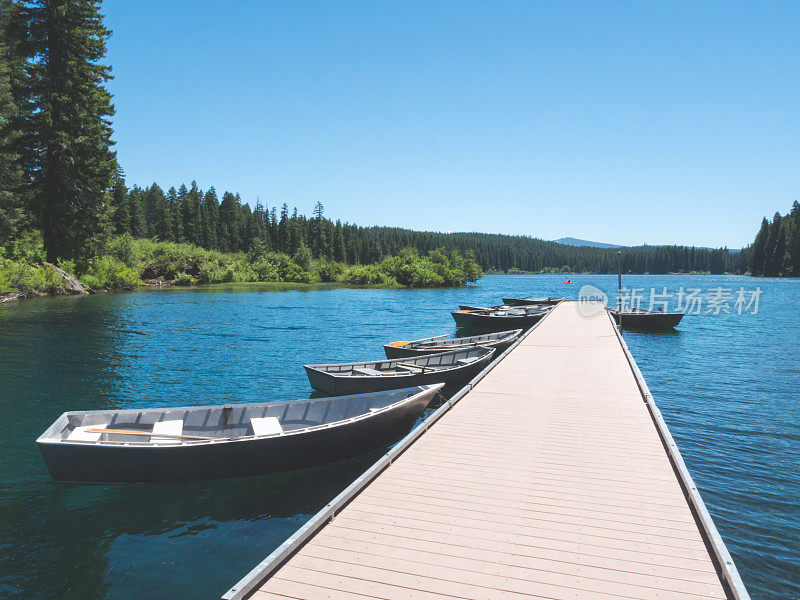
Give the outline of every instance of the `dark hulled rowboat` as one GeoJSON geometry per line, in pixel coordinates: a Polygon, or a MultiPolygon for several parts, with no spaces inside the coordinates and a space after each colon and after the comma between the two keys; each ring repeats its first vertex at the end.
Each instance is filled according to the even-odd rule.
{"type": "Polygon", "coordinates": [[[616,308],[607,308],[616,323],[624,329],[657,330],[660,329],[671,329],[677,326],[683,318],[684,313],[676,313],[656,311],[651,311],[629,307],[623,307],[621,314],[616,308]]]}
{"type": "Polygon", "coordinates": [[[315,389],[331,394],[339,395],[400,388],[416,385],[443,383],[450,389],[461,387],[480,372],[491,360],[495,353],[495,349],[478,346],[473,348],[439,353],[404,359],[354,363],[304,365],[310,384],[315,389]]]}
{"type": "Polygon", "coordinates": [[[527,330],[544,317],[548,311],[527,311],[515,309],[496,311],[471,311],[461,310],[451,313],[457,327],[495,331],[503,331],[517,328],[527,330]]]}
{"type": "Polygon", "coordinates": [[[417,356],[451,350],[470,348],[478,345],[495,349],[495,356],[499,355],[515,341],[522,332],[521,328],[511,331],[505,331],[467,337],[411,342],[395,342],[383,346],[387,358],[392,359],[417,356]]]}
{"type": "Polygon", "coordinates": [[[556,305],[564,299],[561,297],[541,297],[539,298],[502,298],[503,304],[511,306],[520,306],[541,304],[550,305],[556,305]]]}
{"type": "Polygon", "coordinates": [[[513,306],[506,305],[502,305],[487,307],[467,305],[459,305],[459,310],[488,312],[501,311],[523,311],[527,312],[532,311],[546,311],[552,309],[554,305],[540,304],[535,305],[513,306]]]}
{"type": "Polygon", "coordinates": [[[498,306],[494,306],[490,307],[469,305],[458,305],[459,310],[476,311],[484,311],[484,312],[500,310],[506,310],[512,307],[504,305],[498,306]]]}
{"type": "Polygon", "coordinates": [[[54,479],[59,481],[104,482],[180,481],[243,476],[309,467],[355,457],[390,444],[406,434],[433,397],[444,386],[440,384],[392,391],[331,398],[277,402],[137,410],[70,412],[62,414],[38,439],[37,443],[54,479]],[[95,432],[97,428],[120,433],[95,432]]]}

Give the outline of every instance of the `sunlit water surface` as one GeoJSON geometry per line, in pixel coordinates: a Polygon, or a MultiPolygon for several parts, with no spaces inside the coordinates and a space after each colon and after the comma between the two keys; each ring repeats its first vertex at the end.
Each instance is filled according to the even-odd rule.
{"type": "MultiPolygon", "coordinates": [[[[450,290],[371,290],[355,289],[275,290],[265,286],[178,289],[26,301],[0,305],[0,405],[4,429],[0,444],[0,597],[35,599],[217,598],[358,475],[379,455],[307,471],[210,482],[126,485],[71,485],[52,482],[35,445],[35,438],[63,411],[295,399],[308,397],[310,390],[301,364],[382,358],[382,343],[454,332],[449,312],[459,303],[479,305],[498,303],[500,295],[557,295],[575,299],[582,284],[592,283],[615,298],[616,276],[572,276],[573,284],[564,284],[561,276],[488,276],[471,288],[450,290]]],[[[675,333],[624,333],[753,598],[774,600],[800,597],[800,326],[798,320],[800,280],[759,280],[741,277],[626,276],[625,286],[678,292],[678,288],[762,289],[758,314],[688,315],[675,333]]]]}

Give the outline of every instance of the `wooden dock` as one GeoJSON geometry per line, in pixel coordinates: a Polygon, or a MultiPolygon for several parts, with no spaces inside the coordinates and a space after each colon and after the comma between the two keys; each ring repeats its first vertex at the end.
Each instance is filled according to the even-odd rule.
{"type": "Polygon", "coordinates": [[[459,598],[467,599],[642,600],[749,598],[733,563],[706,510],[645,383],[615,326],[602,308],[587,317],[587,305],[562,303],[476,380],[394,448],[226,594],[222,598],[384,600],[459,598]]]}

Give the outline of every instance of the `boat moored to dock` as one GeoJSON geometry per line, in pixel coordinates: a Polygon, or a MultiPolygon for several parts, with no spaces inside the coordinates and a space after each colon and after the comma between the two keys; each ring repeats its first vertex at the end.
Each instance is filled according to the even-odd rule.
{"type": "Polygon", "coordinates": [[[617,325],[625,329],[652,330],[662,330],[675,328],[682,320],[684,313],[653,311],[630,307],[623,306],[622,311],[610,307],[607,309],[617,325]]]}
{"type": "Polygon", "coordinates": [[[349,394],[439,383],[443,383],[451,390],[462,386],[479,373],[492,359],[495,354],[495,349],[479,346],[471,348],[449,351],[402,359],[352,363],[304,365],[311,387],[329,394],[349,394]]]}
{"type": "Polygon", "coordinates": [[[510,306],[520,306],[541,304],[550,305],[555,305],[564,300],[564,297],[541,297],[537,298],[502,298],[503,304],[510,306]]]}
{"type": "Polygon", "coordinates": [[[459,310],[451,313],[458,328],[475,329],[490,331],[504,331],[514,329],[520,329],[527,330],[544,317],[549,312],[545,310],[526,310],[522,307],[499,310],[459,310]]]}
{"type": "Polygon", "coordinates": [[[470,348],[478,345],[495,349],[497,356],[511,345],[522,332],[522,328],[510,331],[504,331],[466,337],[409,342],[395,342],[383,346],[387,358],[391,359],[418,356],[451,350],[470,348]]]}
{"type": "Polygon", "coordinates": [[[58,481],[85,482],[167,482],[244,476],[304,468],[352,458],[389,445],[407,433],[443,384],[436,384],[366,394],[294,401],[109,411],[68,412],[63,414],[36,440],[53,478],[58,481]]]}
{"type": "Polygon", "coordinates": [[[554,305],[542,304],[532,304],[530,305],[515,306],[505,305],[498,305],[489,307],[469,305],[459,305],[459,310],[488,312],[499,311],[523,311],[527,312],[536,311],[546,311],[551,309],[554,305]]]}

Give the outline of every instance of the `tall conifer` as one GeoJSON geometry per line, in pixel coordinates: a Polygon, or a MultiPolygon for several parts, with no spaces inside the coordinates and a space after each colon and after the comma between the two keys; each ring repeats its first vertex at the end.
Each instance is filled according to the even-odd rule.
{"type": "Polygon", "coordinates": [[[112,222],[114,233],[119,234],[130,232],[131,223],[130,204],[127,188],[122,173],[118,172],[114,180],[111,193],[112,201],[112,222]]]}
{"type": "Polygon", "coordinates": [[[106,85],[111,76],[109,67],[101,63],[106,51],[106,40],[111,32],[103,26],[99,0],[33,0],[30,4],[30,33],[35,102],[38,110],[33,121],[39,156],[34,173],[33,207],[42,231],[48,259],[85,257],[100,244],[108,231],[110,213],[109,192],[116,167],[116,157],[112,149],[110,117],[115,113],[106,85]]]}
{"type": "Polygon", "coordinates": [[[24,204],[29,182],[24,165],[24,159],[26,138],[23,131],[26,116],[30,116],[30,106],[27,102],[27,73],[25,57],[21,52],[26,32],[19,5],[8,0],[0,0],[0,247],[11,242],[27,222],[24,204]]]}

